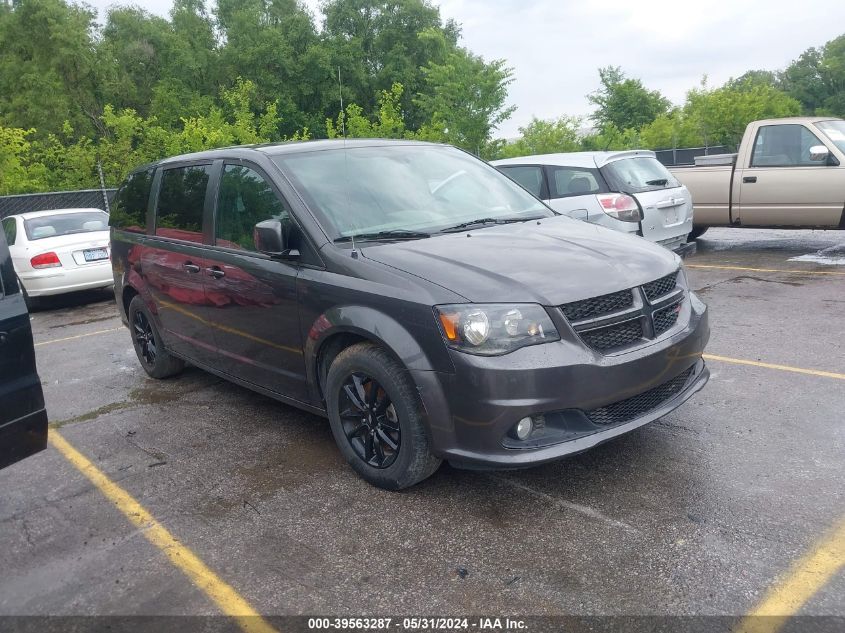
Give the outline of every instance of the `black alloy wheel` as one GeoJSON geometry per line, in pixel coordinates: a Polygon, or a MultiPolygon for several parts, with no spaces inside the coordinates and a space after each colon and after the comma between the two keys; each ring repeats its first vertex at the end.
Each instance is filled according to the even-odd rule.
{"type": "Polygon", "coordinates": [[[351,446],[360,459],[374,468],[383,469],[390,467],[395,461],[399,453],[401,444],[401,429],[395,407],[385,389],[372,377],[359,372],[349,374],[343,383],[339,401],[340,419],[344,433],[351,446]]]}
{"type": "Polygon", "coordinates": [[[162,338],[145,303],[141,297],[137,295],[130,300],[127,312],[128,321],[134,349],[142,367],[150,377],[158,379],[165,378],[178,374],[184,367],[184,361],[174,356],[168,351],[163,343],[162,338]]]}
{"type": "Polygon", "coordinates": [[[155,364],[157,351],[155,336],[151,324],[143,311],[139,310],[135,312],[133,320],[133,335],[138,349],[144,361],[151,366],[155,364]]]}

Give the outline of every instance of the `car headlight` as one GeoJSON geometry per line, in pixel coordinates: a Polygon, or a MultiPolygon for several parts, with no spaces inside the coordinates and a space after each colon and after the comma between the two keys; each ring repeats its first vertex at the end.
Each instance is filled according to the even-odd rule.
{"type": "Polygon", "coordinates": [[[448,346],[461,351],[481,355],[501,355],[526,346],[556,341],[560,339],[558,332],[545,309],[538,304],[455,304],[435,306],[434,310],[443,336],[448,346]]]}

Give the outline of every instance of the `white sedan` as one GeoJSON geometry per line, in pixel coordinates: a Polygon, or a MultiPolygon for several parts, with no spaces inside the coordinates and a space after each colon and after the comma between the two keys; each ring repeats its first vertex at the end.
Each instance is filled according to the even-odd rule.
{"type": "Polygon", "coordinates": [[[92,209],[63,209],[25,213],[4,218],[2,224],[16,273],[29,303],[42,297],[83,290],[109,287],[114,285],[110,257],[108,216],[103,210],[92,209]]]}

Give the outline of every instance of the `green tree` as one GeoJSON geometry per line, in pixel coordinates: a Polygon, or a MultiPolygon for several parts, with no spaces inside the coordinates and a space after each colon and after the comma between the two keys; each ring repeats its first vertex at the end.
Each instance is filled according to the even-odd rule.
{"type": "Polygon", "coordinates": [[[320,5],[324,14],[323,37],[330,56],[330,62],[335,82],[334,94],[337,94],[337,70],[340,68],[345,101],[359,104],[367,116],[375,115],[378,104],[377,96],[398,82],[404,86],[401,106],[409,126],[416,128],[427,122],[425,114],[418,111],[414,98],[426,86],[422,69],[432,63],[443,63],[448,53],[456,50],[459,33],[459,27],[452,21],[443,22],[438,8],[425,0],[326,0],[320,5]]]}
{"type": "Polygon", "coordinates": [[[498,150],[498,158],[508,158],[531,155],[578,151],[581,147],[578,131],[581,125],[581,118],[564,116],[554,120],[541,120],[533,117],[529,124],[519,128],[520,136],[517,140],[506,143],[498,150]]]}
{"type": "Polygon", "coordinates": [[[101,125],[102,99],[98,64],[91,34],[95,28],[94,13],[84,6],[70,5],[62,0],[20,0],[6,6],[0,14],[0,124],[26,129],[36,129],[35,135],[43,137],[52,132],[59,132],[64,121],[70,120],[76,130],[92,132],[101,125]]]}
{"type": "Polygon", "coordinates": [[[336,80],[329,65],[328,55],[317,33],[312,17],[297,0],[218,0],[216,11],[217,22],[224,42],[220,55],[221,65],[225,76],[241,76],[252,81],[257,87],[257,104],[276,102],[281,119],[280,133],[289,134],[298,128],[322,126],[328,104],[336,102],[337,89],[336,80]]]}
{"type": "Polygon", "coordinates": [[[738,77],[729,79],[725,84],[725,87],[733,89],[744,90],[751,89],[758,85],[762,85],[776,88],[780,88],[780,78],[777,72],[766,70],[750,70],[738,77]]]}
{"type": "Polygon", "coordinates": [[[642,128],[640,138],[644,146],[653,149],[697,146],[738,145],[748,123],[755,120],[799,115],[800,103],[780,90],[766,83],[733,85],[728,84],[717,89],[708,89],[705,78],[700,87],[689,91],[684,106],[660,117],[642,128]]]}
{"type": "Polygon", "coordinates": [[[828,42],[820,49],[810,48],[803,53],[784,70],[781,80],[783,87],[788,94],[799,101],[805,114],[845,116],[845,34],[828,42]]]}
{"type": "Polygon", "coordinates": [[[118,6],[110,9],[102,33],[102,38],[98,45],[98,57],[105,68],[103,86],[105,101],[118,109],[131,108],[145,116],[149,114],[156,84],[174,67],[173,58],[176,41],[170,23],[139,8],[130,6],[118,6]]]}
{"type": "Polygon", "coordinates": [[[602,151],[632,149],[641,148],[640,133],[635,128],[628,128],[621,130],[611,123],[598,129],[591,134],[583,137],[581,141],[582,149],[586,151],[602,151]]]}
{"type": "Polygon", "coordinates": [[[182,117],[198,116],[214,105],[222,83],[214,20],[207,11],[204,0],[175,0],[171,13],[172,46],[160,79],[154,87],[150,111],[161,124],[176,127],[182,117]]]}
{"type": "Polygon", "coordinates": [[[492,150],[490,143],[493,130],[512,115],[515,106],[506,107],[507,87],[513,80],[513,70],[505,65],[505,60],[494,60],[489,63],[465,49],[460,48],[449,54],[443,64],[430,63],[423,69],[425,85],[414,101],[424,115],[424,119],[430,122],[430,129],[442,129],[444,140],[482,156],[489,156],[492,150]]]}
{"type": "Polygon", "coordinates": [[[30,138],[35,131],[0,126],[0,195],[7,195],[44,189],[45,183],[44,178],[46,171],[43,166],[33,164],[31,154],[32,144],[30,138]]]}
{"type": "Polygon", "coordinates": [[[645,88],[639,79],[627,79],[620,67],[609,66],[598,69],[601,87],[595,92],[587,96],[589,102],[597,107],[591,118],[601,127],[613,126],[618,130],[639,129],[644,125],[651,122],[658,116],[667,112],[671,104],[659,91],[651,91],[645,88]]]}

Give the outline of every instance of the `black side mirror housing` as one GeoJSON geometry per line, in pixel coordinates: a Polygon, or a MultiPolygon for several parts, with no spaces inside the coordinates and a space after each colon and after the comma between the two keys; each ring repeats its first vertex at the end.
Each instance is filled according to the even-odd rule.
{"type": "Polygon", "coordinates": [[[280,220],[272,219],[257,223],[254,228],[254,242],[257,250],[269,256],[284,259],[295,259],[299,258],[300,254],[299,250],[288,248],[285,230],[283,224],[280,220]]]}

